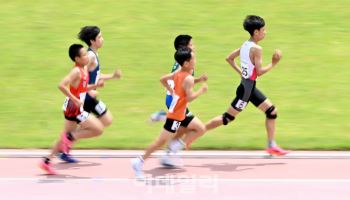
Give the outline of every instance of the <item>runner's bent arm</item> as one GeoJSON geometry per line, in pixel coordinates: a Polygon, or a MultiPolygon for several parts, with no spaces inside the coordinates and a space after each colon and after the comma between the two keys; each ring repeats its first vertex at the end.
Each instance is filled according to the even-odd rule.
{"type": "Polygon", "coordinates": [[[184,81],[184,85],[183,86],[185,90],[186,94],[187,101],[190,102],[192,101],[205,92],[206,92],[208,87],[206,83],[202,83],[204,84],[198,90],[194,92],[193,90],[194,84],[194,80],[193,76],[187,76],[184,81]]]}
{"type": "Polygon", "coordinates": [[[253,63],[255,66],[257,71],[257,75],[260,76],[271,70],[274,66],[278,63],[282,56],[280,51],[278,50],[275,51],[272,57],[272,63],[271,63],[264,67],[262,67],[262,48],[260,47],[254,47],[252,48],[253,58],[253,63]]]}
{"type": "Polygon", "coordinates": [[[71,99],[77,106],[80,106],[82,103],[79,99],[72,94],[68,88],[68,85],[72,85],[73,87],[77,87],[79,83],[80,77],[80,73],[78,68],[74,67],[69,74],[65,77],[63,79],[60,83],[58,87],[64,95],[71,99]]]}
{"type": "Polygon", "coordinates": [[[239,48],[235,50],[229,54],[226,58],[226,60],[239,75],[241,76],[242,74],[241,68],[239,67],[235,61],[235,60],[240,54],[240,48],[239,48]]]}
{"type": "Polygon", "coordinates": [[[102,74],[100,75],[100,79],[107,80],[115,79],[119,79],[120,78],[122,74],[121,70],[118,69],[117,68],[113,74],[102,74]]]}
{"type": "Polygon", "coordinates": [[[167,82],[168,80],[172,80],[174,76],[174,73],[169,73],[171,74],[167,74],[161,77],[160,80],[160,81],[165,88],[166,88],[172,95],[174,91],[173,90],[169,85],[167,82]]]}

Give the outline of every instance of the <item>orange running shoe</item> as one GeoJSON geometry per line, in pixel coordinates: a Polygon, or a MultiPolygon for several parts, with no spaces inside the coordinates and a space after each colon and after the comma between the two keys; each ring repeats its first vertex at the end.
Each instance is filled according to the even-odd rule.
{"type": "Polygon", "coordinates": [[[39,163],[39,167],[43,170],[49,175],[55,175],[56,173],[52,168],[52,164],[50,163],[45,163],[45,161],[42,161],[39,163]]]}
{"type": "Polygon", "coordinates": [[[289,153],[289,151],[283,149],[277,146],[273,146],[275,147],[270,147],[266,149],[266,152],[271,155],[282,156],[283,156],[289,153]]]}

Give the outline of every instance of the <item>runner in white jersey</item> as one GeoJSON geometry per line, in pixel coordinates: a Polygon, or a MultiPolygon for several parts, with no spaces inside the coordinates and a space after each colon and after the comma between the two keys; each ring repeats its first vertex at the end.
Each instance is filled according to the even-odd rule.
{"type": "Polygon", "coordinates": [[[241,65],[242,73],[242,78],[253,80],[256,80],[257,76],[256,69],[252,62],[251,63],[250,54],[250,49],[253,47],[257,47],[257,46],[254,42],[250,41],[245,41],[241,47],[240,54],[241,65]]]}
{"type": "Polygon", "coordinates": [[[236,96],[225,113],[214,118],[206,124],[206,129],[210,130],[222,125],[226,125],[235,119],[238,114],[246,107],[249,102],[251,102],[258,108],[266,114],[266,127],[268,139],[268,143],[266,151],[271,155],[284,155],[289,152],[279,147],[274,140],[275,132],[275,123],[277,116],[277,110],[270,100],[256,87],[256,80],[258,76],[261,76],[273,68],[279,61],[281,57],[281,52],[277,49],[272,57],[272,63],[262,68],[262,47],[258,45],[258,42],[265,38],[265,22],[260,16],[248,15],[243,24],[245,30],[249,32],[251,36],[249,40],[244,42],[241,47],[233,51],[226,59],[227,61],[241,77],[241,82],[236,91],[236,96]],[[240,67],[236,64],[235,59],[240,56],[241,63],[240,67]]]}

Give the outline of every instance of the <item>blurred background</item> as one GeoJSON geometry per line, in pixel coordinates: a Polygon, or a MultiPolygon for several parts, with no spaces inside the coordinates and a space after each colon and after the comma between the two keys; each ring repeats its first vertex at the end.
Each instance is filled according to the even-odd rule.
{"type": "MultiPolygon", "coordinates": [[[[249,34],[243,29],[242,24],[246,15],[253,14],[261,16],[266,20],[267,35],[260,44],[263,48],[263,66],[270,62],[272,53],[276,48],[283,50],[283,60],[271,71],[258,79],[257,87],[278,107],[278,115],[276,139],[282,147],[290,149],[350,149],[350,114],[349,110],[350,84],[349,58],[350,46],[350,2],[346,0],[305,0],[286,1],[282,0],[270,1],[248,0],[243,1],[229,0],[178,0],[174,1],[148,0],[89,0],[81,1],[59,0],[14,0],[8,1],[0,0],[1,49],[0,54],[0,85],[2,96],[0,100],[0,148],[48,148],[59,135],[63,128],[62,104],[65,97],[57,88],[59,82],[70,70],[73,65],[68,56],[68,47],[73,43],[82,43],[76,38],[80,28],[87,25],[96,25],[101,28],[104,38],[104,45],[99,52],[102,73],[111,73],[118,67],[124,72],[121,80],[107,82],[105,88],[101,89],[99,98],[103,100],[114,116],[114,123],[98,138],[83,140],[76,145],[81,148],[143,149],[160,133],[163,123],[149,123],[149,114],[166,108],[164,103],[165,91],[159,82],[159,77],[170,71],[174,61],[173,39],[179,34],[192,34],[197,54],[196,75],[208,74],[209,91],[190,105],[190,110],[204,122],[226,111],[235,95],[236,88],[240,81],[239,77],[225,60],[226,56],[249,38],[249,34]]],[[[265,115],[250,104],[233,123],[210,132],[193,144],[192,149],[261,149],[266,146],[265,115]]]]}

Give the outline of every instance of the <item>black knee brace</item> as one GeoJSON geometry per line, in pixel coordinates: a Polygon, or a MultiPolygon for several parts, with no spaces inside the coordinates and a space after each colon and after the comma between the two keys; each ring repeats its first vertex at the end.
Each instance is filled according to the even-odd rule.
{"type": "Polygon", "coordinates": [[[227,124],[235,119],[235,117],[226,112],[222,115],[223,123],[223,125],[227,125],[227,124]]]}
{"type": "Polygon", "coordinates": [[[270,119],[276,119],[277,118],[277,114],[271,114],[275,109],[275,108],[273,105],[267,109],[265,113],[267,118],[270,119]]]}

